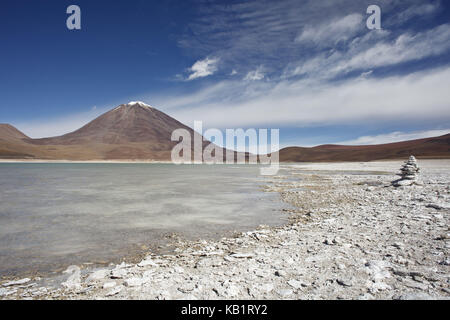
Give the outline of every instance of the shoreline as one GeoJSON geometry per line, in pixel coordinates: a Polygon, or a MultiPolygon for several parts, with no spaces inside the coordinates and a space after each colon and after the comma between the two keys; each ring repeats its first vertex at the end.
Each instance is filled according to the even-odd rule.
{"type": "MultiPolygon", "coordinates": [[[[102,159],[82,160],[53,159],[26,159],[28,158],[16,159],[0,158],[0,163],[168,163],[172,164],[174,162],[170,160],[134,159],[114,159],[106,160],[102,159]]],[[[317,165],[326,164],[334,164],[339,163],[343,164],[362,163],[392,162],[395,161],[404,161],[404,158],[391,159],[381,159],[366,161],[355,161],[351,160],[347,161],[307,161],[303,162],[283,161],[278,162],[281,165],[304,164],[313,164],[317,165]]],[[[420,161],[441,161],[450,160],[450,158],[439,158],[433,157],[429,158],[425,157],[424,158],[418,157],[416,158],[420,161]]],[[[232,164],[249,164],[247,163],[229,163],[232,164]]],[[[191,164],[203,164],[202,162],[196,163],[192,162],[191,164]]]]}
{"type": "Polygon", "coordinates": [[[76,164],[91,163],[134,163],[139,164],[144,163],[167,164],[172,164],[172,161],[168,161],[146,160],[56,160],[36,159],[0,159],[0,163],[78,163],[76,164]]]}
{"type": "Polygon", "coordinates": [[[236,238],[225,238],[215,241],[179,242],[174,255],[149,255],[137,264],[123,264],[82,272],[74,266],[61,275],[61,285],[53,288],[38,284],[36,280],[0,288],[0,298],[9,299],[280,299],[367,299],[450,298],[449,279],[449,252],[450,246],[448,230],[450,208],[449,204],[450,164],[449,160],[420,161],[422,185],[397,188],[389,186],[402,162],[354,163],[341,173],[342,165],[331,163],[284,165],[282,173],[270,179],[266,186],[266,192],[278,192],[285,203],[295,205],[291,212],[292,219],[287,225],[279,227],[261,227],[253,231],[243,232],[236,238]],[[368,174],[354,175],[351,171],[367,170],[368,174]],[[326,172],[336,172],[332,176],[326,172]]]}

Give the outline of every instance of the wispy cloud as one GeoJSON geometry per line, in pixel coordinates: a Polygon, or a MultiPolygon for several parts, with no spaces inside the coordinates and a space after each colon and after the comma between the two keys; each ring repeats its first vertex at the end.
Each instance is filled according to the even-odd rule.
{"type": "Polygon", "coordinates": [[[207,57],[207,58],[195,62],[192,67],[190,67],[188,71],[192,73],[188,76],[187,80],[193,80],[195,79],[209,76],[213,74],[217,71],[217,64],[220,60],[216,58],[211,58],[207,57]]]}
{"type": "Polygon", "coordinates": [[[344,75],[355,70],[368,71],[372,71],[377,68],[399,65],[400,64],[415,61],[440,55],[446,52],[450,51],[450,24],[444,24],[426,31],[414,33],[410,32],[404,33],[393,39],[385,39],[391,34],[386,31],[374,31],[361,37],[354,38],[347,48],[339,51],[320,53],[307,60],[301,60],[295,63],[291,63],[285,68],[283,76],[288,77],[303,75],[317,79],[328,80],[340,75],[344,75]]]}
{"type": "Polygon", "coordinates": [[[447,85],[450,78],[450,66],[441,70],[437,69],[400,76],[393,76],[379,79],[374,77],[351,79],[332,84],[311,82],[307,80],[287,81],[272,83],[256,81],[244,84],[238,81],[228,81],[173,100],[169,98],[160,100],[161,105],[173,106],[168,111],[171,115],[189,124],[196,120],[203,120],[207,127],[243,127],[247,126],[266,127],[275,127],[291,125],[302,127],[308,126],[346,124],[370,122],[403,121],[412,123],[427,120],[437,120],[448,123],[450,119],[450,92],[447,85]]]}
{"type": "MultiPolygon", "coordinates": [[[[390,58],[406,47],[401,43],[391,43],[403,35],[404,41],[410,44],[425,39],[429,34],[403,28],[389,28],[401,25],[419,16],[423,19],[432,17],[439,11],[440,5],[439,0],[426,4],[419,0],[406,0],[399,2],[388,0],[379,0],[377,4],[382,8],[382,23],[384,31],[368,31],[365,22],[367,5],[373,4],[369,1],[340,0],[332,1],[311,1],[283,0],[277,1],[251,0],[229,4],[212,4],[208,2],[201,6],[198,17],[190,23],[186,33],[178,41],[180,47],[185,49],[186,54],[196,57],[203,56],[220,57],[224,70],[237,69],[244,75],[254,71],[261,65],[265,65],[265,76],[275,80],[283,75],[283,71],[289,65],[297,67],[322,55],[327,59],[331,56],[335,58],[341,57],[343,62],[350,63],[349,68],[358,61],[350,61],[355,55],[367,53],[367,60],[362,56],[358,57],[359,61],[366,61],[373,55],[386,51],[390,58]],[[407,40],[408,35],[413,38],[407,40]],[[373,47],[373,51],[367,51],[373,47]]],[[[407,53],[400,55],[400,59],[413,56],[410,49],[407,53]]],[[[422,58],[428,56],[430,49],[422,53],[422,58]]],[[[376,56],[376,60],[380,65],[382,57],[376,56]]],[[[333,63],[332,59],[324,62],[333,63]]],[[[414,50],[420,46],[416,43],[414,50]]],[[[427,42],[433,46],[437,44],[427,42]]],[[[442,44],[438,47],[443,48],[442,44]]]]}
{"type": "Polygon", "coordinates": [[[440,136],[450,133],[450,128],[446,129],[432,130],[409,132],[402,132],[400,131],[377,135],[371,136],[362,136],[352,140],[344,141],[338,143],[338,144],[349,145],[366,145],[381,144],[397,142],[426,138],[440,136]]]}
{"type": "Polygon", "coordinates": [[[401,35],[392,42],[380,42],[364,51],[353,55],[350,59],[343,61],[331,71],[334,72],[346,72],[357,69],[364,69],[388,66],[435,56],[444,53],[450,49],[450,24],[445,24],[424,32],[420,32],[415,34],[407,33],[401,35]]]}
{"type": "Polygon", "coordinates": [[[318,26],[316,25],[307,25],[295,40],[296,43],[308,45],[309,44],[318,47],[324,47],[333,46],[342,41],[346,41],[352,38],[357,34],[364,30],[363,15],[355,13],[333,20],[335,21],[328,21],[318,26]]]}
{"type": "Polygon", "coordinates": [[[263,67],[261,66],[254,70],[253,70],[247,73],[243,80],[248,81],[256,81],[264,79],[265,76],[263,72],[263,67]]]}
{"type": "Polygon", "coordinates": [[[398,12],[388,24],[388,27],[396,25],[402,24],[413,19],[422,19],[432,17],[441,10],[441,5],[440,1],[431,1],[428,3],[418,3],[414,5],[408,6],[403,10],[398,10],[398,12]]]}

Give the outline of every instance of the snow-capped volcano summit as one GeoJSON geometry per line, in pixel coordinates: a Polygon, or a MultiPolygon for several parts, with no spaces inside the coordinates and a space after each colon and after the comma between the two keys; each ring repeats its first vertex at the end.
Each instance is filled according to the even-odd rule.
{"type": "Polygon", "coordinates": [[[141,101],[131,101],[125,105],[130,106],[138,105],[138,106],[151,108],[153,107],[141,101]]]}

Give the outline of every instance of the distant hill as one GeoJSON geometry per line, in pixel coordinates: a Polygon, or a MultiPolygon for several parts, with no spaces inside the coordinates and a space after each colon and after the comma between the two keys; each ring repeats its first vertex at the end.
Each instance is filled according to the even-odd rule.
{"type": "Polygon", "coordinates": [[[8,124],[0,124],[0,158],[8,158],[6,159],[15,158],[28,158],[33,157],[34,148],[27,143],[26,141],[30,139],[30,138],[18,130],[14,127],[8,124]]]}
{"type": "MultiPolygon", "coordinates": [[[[107,112],[75,131],[61,136],[33,140],[9,124],[0,124],[0,159],[37,159],[60,160],[154,160],[165,161],[170,160],[172,148],[179,142],[171,142],[171,135],[174,130],[180,128],[186,129],[192,135],[198,135],[192,129],[164,113],[142,102],[131,102],[119,106],[107,112]]],[[[412,154],[420,158],[450,158],[450,134],[441,137],[429,138],[388,144],[365,146],[324,145],[311,148],[291,147],[280,150],[280,161],[285,162],[342,161],[365,161],[387,159],[405,158],[412,154]]],[[[204,141],[203,146],[209,145],[209,141],[204,141]]]]}
{"type": "Polygon", "coordinates": [[[14,127],[8,124],[0,124],[0,139],[7,141],[14,140],[29,139],[29,137],[24,134],[14,127]]]}
{"type": "Polygon", "coordinates": [[[450,134],[442,136],[385,144],[357,146],[331,145],[323,145],[309,148],[299,147],[288,147],[280,150],[280,161],[285,162],[315,162],[338,161],[366,161],[390,159],[403,159],[411,155],[421,158],[450,158],[450,134]]]}

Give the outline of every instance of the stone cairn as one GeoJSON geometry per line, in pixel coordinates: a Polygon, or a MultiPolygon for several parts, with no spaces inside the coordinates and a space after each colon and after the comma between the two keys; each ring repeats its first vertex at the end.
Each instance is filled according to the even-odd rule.
{"type": "Polygon", "coordinates": [[[393,185],[397,187],[402,186],[407,186],[415,184],[418,184],[418,173],[420,169],[419,168],[416,159],[412,154],[405,163],[400,169],[400,173],[398,174],[401,178],[397,180],[393,181],[393,185]]]}

